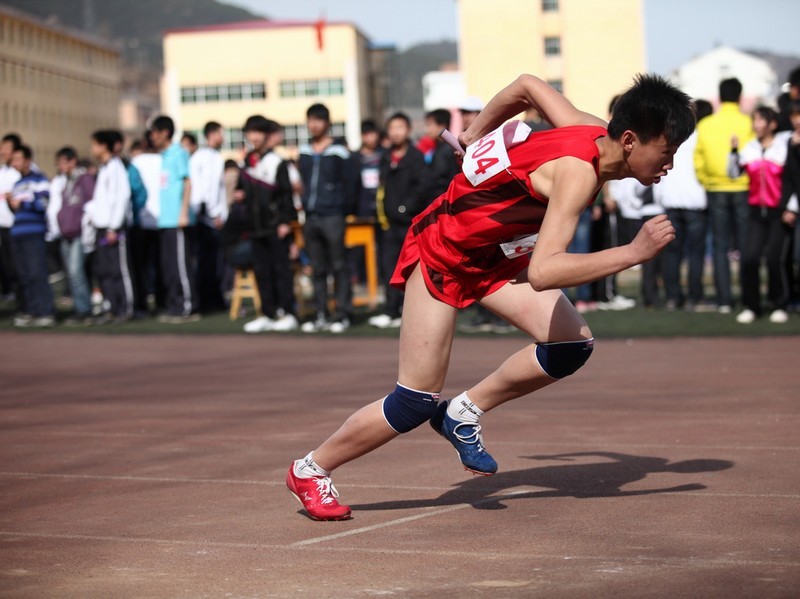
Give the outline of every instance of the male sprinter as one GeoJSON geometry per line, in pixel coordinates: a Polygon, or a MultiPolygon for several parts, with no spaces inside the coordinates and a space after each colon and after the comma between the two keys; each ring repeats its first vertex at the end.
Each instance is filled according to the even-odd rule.
{"type": "Polygon", "coordinates": [[[535,76],[523,75],[496,95],[459,140],[466,148],[462,169],[445,193],[413,221],[391,283],[405,290],[398,382],[391,394],[357,411],[317,449],[291,464],[286,484],[314,520],[349,519],[350,507],[339,504],[329,475],[334,469],[427,422],[456,448],[463,467],[478,474],[493,475],[498,465],[483,446],[479,416],[500,404],[538,390],[577,371],[591,355],[594,341],[588,326],[560,290],[594,281],[654,258],[675,236],[675,229],[663,214],[648,221],[630,244],[588,254],[566,253],[580,216],[607,180],[634,177],[647,186],[658,182],[672,166],[673,154],[695,129],[695,117],[688,97],[659,76],[641,75],[619,100],[610,123],[577,109],[561,95],[535,76]],[[451,401],[437,403],[445,381],[458,310],[476,301],[529,335],[535,342],[511,356],[490,375],[451,401]],[[522,123],[504,121],[533,107],[556,129],[533,133],[522,123]]]}

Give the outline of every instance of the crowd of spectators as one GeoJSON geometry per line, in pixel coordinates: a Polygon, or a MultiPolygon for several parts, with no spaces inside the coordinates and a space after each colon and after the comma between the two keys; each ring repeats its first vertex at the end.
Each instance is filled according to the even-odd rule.
{"type": "MultiPolygon", "coordinates": [[[[308,142],[290,153],[284,145],[282,125],[261,115],[250,116],[243,126],[247,146],[237,160],[223,158],[224,128],[213,120],[204,126],[202,143],[186,132],[176,143],[173,119],[160,115],[125,152],[121,132],[101,129],[90,136],[91,156],[80,156],[72,146],[64,146],[54,157],[56,175],[49,179],[24,141],[12,132],[0,142],[0,282],[4,302],[16,304],[15,327],[55,327],[57,305],[70,306],[71,313],[58,321],[66,326],[112,325],[148,317],[169,324],[193,322],[205,314],[226,310],[234,269],[253,269],[263,313],[243,326],[246,333],[290,331],[342,333],[352,322],[353,285],[364,280],[364,258],[347,250],[344,237],[349,218],[374,224],[381,282],[389,281],[411,220],[446,189],[459,167],[453,152],[437,135],[456,120],[464,129],[483,106],[477,98],[466,99],[457,115],[442,109],[426,113],[423,133],[416,142],[410,117],[399,111],[383,122],[363,121],[361,147],[355,150],[330,134],[330,113],[322,103],[307,109],[308,142]],[[312,313],[302,324],[295,295],[297,273],[306,273],[310,282],[312,313]],[[61,285],[52,285],[60,272],[65,275],[61,285]]],[[[772,106],[759,105],[751,116],[740,111],[741,83],[734,78],[721,81],[718,109],[706,100],[696,100],[698,127],[677,153],[670,174],[651,188],[629,179],[609,184],[582,216],[570,251],[587,252],[628,242],[647,219],[665,212],[676,227],[676,239],[659,258],[641,268],[641,295],[637,299],[620,296],[614,277],[566,292],[580,312],[629,309],[639,302],[649,309],[732,312],[745,325],[768,313],[771,323],[784,323],[799,304],[800,227],[796,227],[800,181],[800,67],[791,73],[788,92],[772,106]],[[760,272],[764,260],[768,276],[766,298],[762,298],[760,272]],[[714,293],[708,295],[703,280],[710,262],[714,293]],[[730,265],[740,265],[738,278],[730,265]]],[[[386,285],[385,300],[368,324],[378,328],[398,328],[402,320],[402,293],[386,285]]],[[[510,326],[478,307],[461,330],[507,332],[510,326]]],[[[548,127],[535,115],[526,115],[535,132],[548,127]]]]}

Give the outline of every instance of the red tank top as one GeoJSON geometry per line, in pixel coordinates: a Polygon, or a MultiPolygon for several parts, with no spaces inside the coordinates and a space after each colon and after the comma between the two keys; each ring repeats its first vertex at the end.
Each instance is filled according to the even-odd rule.
{"type": "MultiPolygon", "coordinates": [[[[527,259],[508,259],[498,244],[538,232],[545,214],[548,199],[533,189],[529,175],[546,162],[565,156],[575,157],[592,164],[599,177],[599,150],[596,140],[607,135],[606,129],[599,126],[572,126],[530,133],[524,141],[508,147],[507,152],[511,166],[474,187],[463,173],[456,174],[447,191],[413,220],[411,232],[416,238],[422,262],[440,273],[461,274],[473,277],[499,268],[504,271],[524,268],[527,259]]],[[[517,126],[508,122],[504,128],[517,126]]]]}

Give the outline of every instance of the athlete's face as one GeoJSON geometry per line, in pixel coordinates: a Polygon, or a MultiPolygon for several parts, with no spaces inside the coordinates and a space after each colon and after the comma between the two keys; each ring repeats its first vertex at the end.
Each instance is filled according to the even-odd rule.
{"type": "Polygon", "coordinates": [[[645,144],[641,142],[636,134],[627,131],[623,136],[623,140],[630,133],[630,147],[627,161],[633,177],[644,185],[650,185],[659,182],[673,166],[674,155],[679,145],[669,145],[663,135],[645,144]]]}

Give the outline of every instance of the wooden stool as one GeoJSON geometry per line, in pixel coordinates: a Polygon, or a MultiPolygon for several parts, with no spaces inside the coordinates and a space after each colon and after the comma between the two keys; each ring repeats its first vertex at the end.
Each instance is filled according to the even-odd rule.
{"type": "Polygon", "coordinates": [[[236,269],[233,283],[229,316],[231,320],[237,320],[242,304],[242,299],[252,299],[258,317],[262,315],[261,308],[261,301],[253,269],[236,269]]]}

